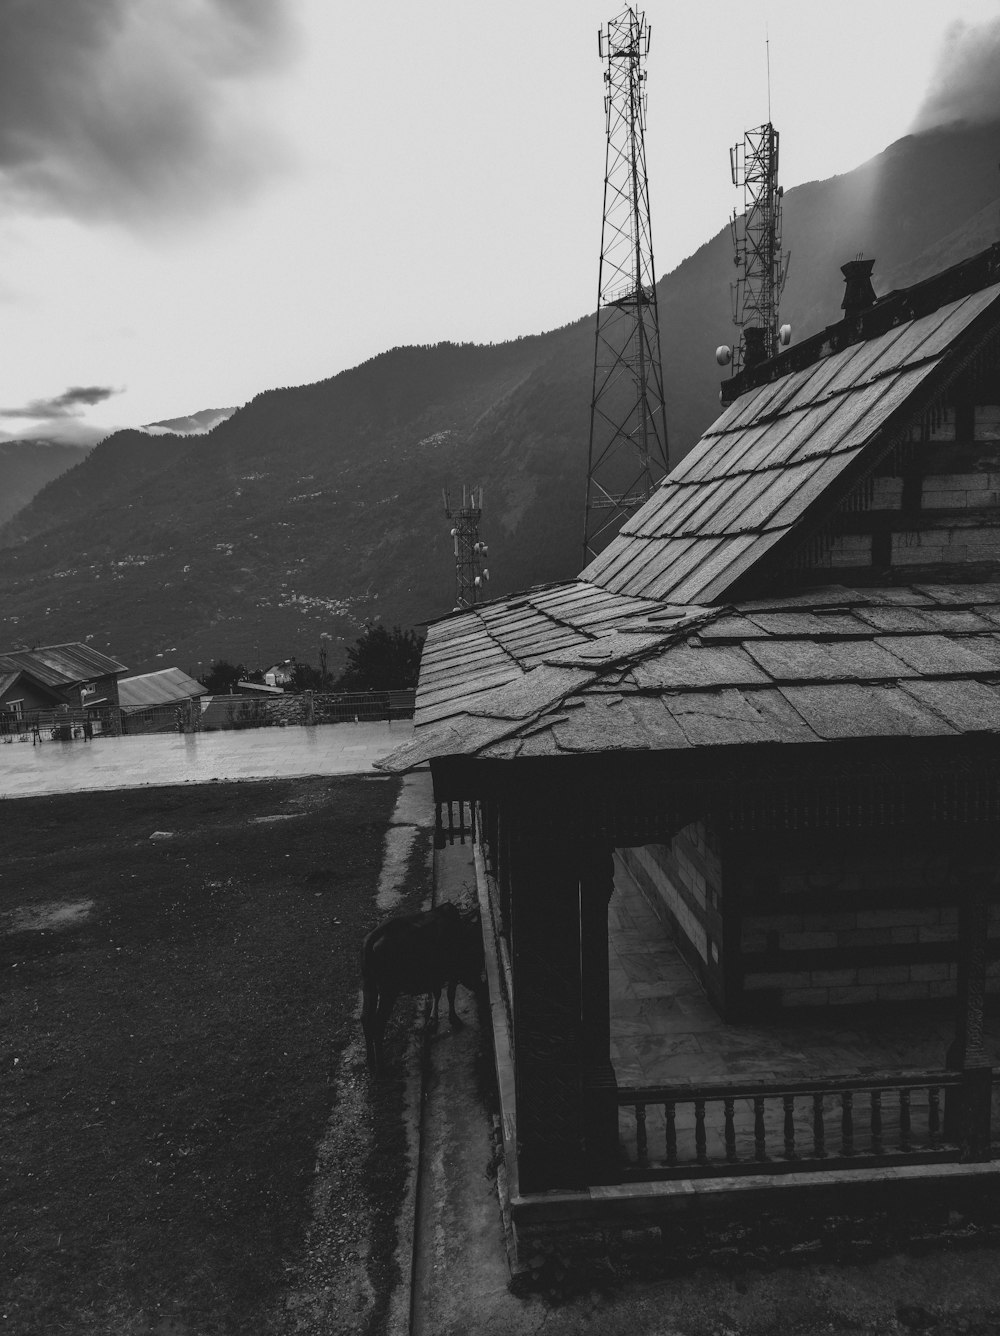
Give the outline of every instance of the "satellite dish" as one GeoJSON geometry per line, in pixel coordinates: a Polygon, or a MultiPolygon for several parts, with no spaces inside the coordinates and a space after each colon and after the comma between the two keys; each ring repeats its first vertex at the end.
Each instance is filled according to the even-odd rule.
{"type": "Polygon", "coordinates": [[[790,324],[783,324],[779,330],[779,340],[780,346],[785,347],[789,346],[791,342],[792,332],[792,328],[790,324]]]}
{"type": "Polygon", "coordinates": [[[721,366],[729,365],[732,359],[732,350],[730,346],[726,345],[720,345],[716,350],[715,355],[717,363],[721,366]]]}

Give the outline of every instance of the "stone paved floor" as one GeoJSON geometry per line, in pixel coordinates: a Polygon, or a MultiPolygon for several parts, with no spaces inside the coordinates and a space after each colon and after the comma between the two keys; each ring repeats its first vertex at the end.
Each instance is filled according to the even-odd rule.
{"type": "MultiPolygon", "coordinates": [[[[904,1006],[889,1012],[866,1008],[791,1016],[781,1024],[725,1025],[623,865],[616,859],[615,890],[609,906],[609,934],[612,1058],[620,1086],[804,1078],[914,1069],[942,1069],[954,1028],[954,1002],[944,1002],[934,1010],[904,1006]]],[[[737,1138],[752,1151],[753,1102],[745,1100],[737,1115],[737,1138]]],[[[796,1100],[795,1120],[801,1145],[812,1135],[812,1101],[796,1100]]],[[[1000,1067],[1000,1016],[987,1017],[985,1043],[995,1066],[1000,1067]]],[[[896,1096],[883,1095],[883,1118],[887,1135],[898,1122],[896,1096]]],[[[625,1149],[634,1155],[635,1129],[625,1108],[619,1121],[625,1149]]],[[[781,1106],[778,1100],[768,1117],[770,1139],[781,1138],[781,1106]]],[[[914,1126],[926,1118],[927,1096],[913,1093],[914,1126]]],[[[649,1107],[650,1146],[662,1133],[662,1115],[649,1107]]],[[[678,1105],[678,1133],[692,1131],[694,1113],[678,1105]]],[[[840,1108],[830,1097],[827,1120],[839,1130],[840,1108]]],[[[859,1124],[867,1128],[867,1096],[857,1096],[859,1124]]],[[[720,1105],[714,1136],[722,1137],[720,1105]]],[[[995,1096],[995,1125],[1000,1126],[1000,1107],[995,1096]]]]}
{"type": "Polygon", "coordinates": [[[91,741],[6,742],[0,745],[0,799],[53,793],[189,783],[363,773],[411,738],[413,724],[403,721],[218,731],[188,734],[166,733],[124,737],[98,737],[91,741]]]}

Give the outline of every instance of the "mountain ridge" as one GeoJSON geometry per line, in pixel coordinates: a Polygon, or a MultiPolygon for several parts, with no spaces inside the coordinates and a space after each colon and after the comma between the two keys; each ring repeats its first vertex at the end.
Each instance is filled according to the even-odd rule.
{"type": "MultiPolygon", "coordinates": [[[[0,644],[92,638],[140,672],[169,660],[189,669],[218,656],[250,662],[253,656],[317,660],[320,636],[333,640],[331,663],[370,617],[409,626],[448,612],[454,597],[454,560],[440,493],[471,483],[486,489],[481,536],[490,544],[491,594],[574,576],[581,564],[594,320],[590,313],[561,328],[500,344],[442,344],[393,348],[333,377],[305,386],[264,390],[205,435],[184,437],[115,432],[82,463],[50,484],[0,532],[0,644]]],[[[793,259],[781,315],[801,338],[840,318],[841,263],[861,251],[876,258],[875,290],[906,285],[987,245],[998,202],[996,125],[952,128],[906,137],[850,173],[793,188],[784,196],[785,238],[793,259]],[[930,205],[925,198],[928,178],[941,185],[930,205]]],[[[732,337],[729,281],[734,268],[725,226],[658,283],[671,459],[676,463],[718,413],[719,374],[712,350],[732,337]]]]}

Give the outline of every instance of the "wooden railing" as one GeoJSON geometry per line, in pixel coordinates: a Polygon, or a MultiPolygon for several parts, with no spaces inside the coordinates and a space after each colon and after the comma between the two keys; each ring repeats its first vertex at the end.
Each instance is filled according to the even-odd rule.
{"type": "Polygon", "coordinates": [[[627,1157],[622,1176],[627,1180],[751,1174],[771,1174],[816,1169],[990,1158],[991,1071],[975,1073],[948,1071],[883,1073],[867,1077],[737,1084],[619,1088],[620,1136],[627,1157]]]}

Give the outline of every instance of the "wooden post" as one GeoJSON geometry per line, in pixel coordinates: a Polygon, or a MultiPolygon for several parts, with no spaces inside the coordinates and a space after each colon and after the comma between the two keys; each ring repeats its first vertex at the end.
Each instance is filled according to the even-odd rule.
{"type": "Polygon", "coordinates": [[[945,1108],[945,1138],[960,1143],[965,1160],[984,1160],[990,1158],[992,1071],[983,1047],[983,1024],[989,920],[988,881],[982,870],[969,868],[959,906],[958,963],[956,1033],[946,1057],[947,1068],[964,1073],[963,1087],[947,1094],[945,1108]]]}
{"type": "Polygon", "coordinates": [[[575,855],[568,840],[536,835],[527,827],[533,814],[526,813],[511,826],[508,851],[510,883],[513,990],[513,1030],[519,1182],[522,1193],[584,1186],[587,1180],[583,1090],[584,1079],[580,936],[580,884],[575,855]]]}
{"type": "Polygon", "coordinates": [[[588,1178],[591,1183],[613,1183],[619,1179],[619,1154],[617,1082],[611,1055],[608,907],[614,889],[612,852],[610,847],[595,846],[580,851],[581,871],[581,937],[585,1126],[588,1178]]]}

